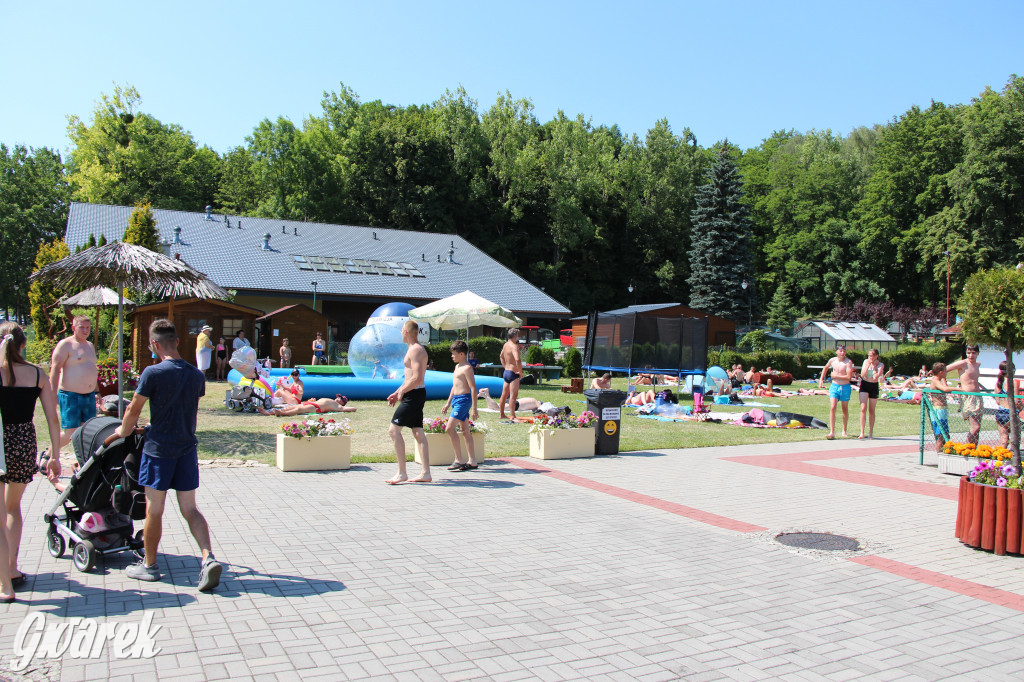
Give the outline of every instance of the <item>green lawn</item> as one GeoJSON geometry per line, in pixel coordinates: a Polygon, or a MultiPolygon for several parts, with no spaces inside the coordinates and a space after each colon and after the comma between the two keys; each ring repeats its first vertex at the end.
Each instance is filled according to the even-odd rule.
{"type": "MultiPolygon", "coordinates": [[[[765,429],[745,428],[723,423],[667,422],[638,418],[633,409],[624,409],[619,450],[628,451],[784,442],[824,439],[824,432],[816,429],[765,429]]],[[[281,424],[292,420],[230,411],[223,405],[224,392],[228,385],[222,382],[211,382],[200,404],[198,431],[200,457],[252,458],[269,463],[275,462],[276,435],[281,424]]],[[[393,409],[381,400],[354,402],[359,411],[342,416],[350,418],[355,430],[352,443],[353,462],[394,461],[393,449],[387,430],[393,409]]],[[[529,424],[499,424],[495,413],[481,412],[480,418],[490,429],[486,439],[486,456],[525,456],[528,451],[529,424]]],[[[875,432],[878,437],[916,433],[919,428],[920,408],[913,405],[879,402],[875,432]]],[[[561,393],[560,388],[567,381],[524,387],[520,394],[569,406],[578,414],[586,409],[583,395],[561,393]]],[[[816,416],[827,422],[829,399],[825,396],[809,396],[774,400],[787,411],[816,416]]],[[[858,435],[859,404],[855,395],[850,404],[850,435],[858,435]]],[[[41,447],[45,447],[46,426],[41,410],[37,410],[36,424],[41,447]]],[[[444,400],[427,402],[425,417],[439,416],[444,400]]],[[[742,413],[742,407],[714,406],[715,411],[742,413]]],[[[625,389],[625,379],[615,379],[612,387],[625,389]]],[[[406,433],[409,460],[412,455],[412,438],[406,433]]],[[[148,418],[148,407],[143,416],[148,418]]]]}

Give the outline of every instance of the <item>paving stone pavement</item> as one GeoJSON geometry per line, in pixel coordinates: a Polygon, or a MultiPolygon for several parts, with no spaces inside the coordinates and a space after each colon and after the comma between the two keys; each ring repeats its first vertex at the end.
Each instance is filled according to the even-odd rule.
{"type": "Polygon", "coordinates": [[[189,532],[173,508],[165,516],[160,583],[139,583],[123,576],[129,555],[110,556],[88,575],[45,552],[42,515],[55,498],[52,488],[38,479],[26,492],[21,568],[30,575],[29,587],[0,616],[0,676],[15,679],[207,680],[230,679],[558,680],[939,679],[1020,679],[1024,636],[1024,559],[970,550],[953,539],[956,479],[917,464],[916,440],[907,438],[644,452],[575,460],[491,459],[477,471],[453,474],[435,466],[433,485],[385,486],[394,465],[357,465],[347,472],[283,473],[274,468],[204,468],[198,503],[212,525],[216,555],[227,567],[214,594],[196,592],[199,564],[189,532]],[[48,625],[82,617],[132,624],[151,614],[160,653],[150,659],[117,659],[109,643],[96,659],[35,659],[23,674],[8,673],[18,628],[34,613],[44,614],[48,625]],[[837,556],[783,547],[772,538],[783,530],[828,531],[856,537],[865,549],[837,556]],[[911,480],[913,492],[892,483],[911,480]]]}

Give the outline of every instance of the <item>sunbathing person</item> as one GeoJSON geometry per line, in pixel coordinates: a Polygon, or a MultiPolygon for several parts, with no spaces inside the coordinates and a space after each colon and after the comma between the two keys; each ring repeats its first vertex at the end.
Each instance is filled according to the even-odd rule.
{"type": "Polygon", "coordinates": [[[654,390],[648,390],[648,391],[636,393],[627,397],[626,404],[641,406],[650,403],[654,403],[656,398],[656,394],[654,390]]]}
{"type": "MultiPolygon", "coordinates": [[[[534,413],[544,413],[550,416],[554,416],[559,413],[569,414],[571,411],[568,406],[558,407],[547,401],[543,402],[531,397],[520,397],[516,402],[516,410],[530,411],[534,413]]],[[[487,388],[483,388],[478,391],[478,398],[481,397],[485,399],[488,409],[498,411],[499,406],[497,402],[491,397],[487,388]]]]}
{"type": "Polygon", "coordinates": [[[347,406],[348,401],[347,397],[338,394],[335,399],[325,398],[307,400],[295,405],[276,407],[270,410],[257,407],[259,413],[268,416],[277,416],[282,417],[333,412],[355,412],[357,408],[347,406]]]}
{"type": "Polygon", "coordinates": [[[756,367],[751,364],[750,370],[743,375],[743,379],[745,384],[750,384],[754,383],[753,381],[753,377],[757,372],[756,367]]]}
{"type": "Polygon", "coordinates": [[[611,389],[611,374],[606,371],[603,375],[594,378],[591,383],[590,388],[599,390],[602,389],[611,389]]]}

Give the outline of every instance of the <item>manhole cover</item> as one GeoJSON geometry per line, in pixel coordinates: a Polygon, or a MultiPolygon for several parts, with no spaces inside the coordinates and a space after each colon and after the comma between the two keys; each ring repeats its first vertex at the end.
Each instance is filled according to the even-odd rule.
{"type": "Polygon", "coordinates": [[[776,540],[782,544],[798,548],[834,551],[850,551],[859,549],[859,542],[853,538],[826,533],[784,533],[776,536],[776,540]]]}

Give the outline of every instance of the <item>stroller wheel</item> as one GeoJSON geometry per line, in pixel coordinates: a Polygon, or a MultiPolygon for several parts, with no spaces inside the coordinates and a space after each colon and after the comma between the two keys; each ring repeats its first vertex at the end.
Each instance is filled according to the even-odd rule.
{"type": "Polygon", "coordinates": [[[143,560],[145,559],[145,554],[143,542],[144,529],[140,529],[134,536],[134,541],[137,545],[137,548],[133,549],[132,552],[138,559],[143,560]]]}
{"type": "Polygon", "coordinates": [[[47,548],[52,557],[59,558],[64,555],[66,548],[66,542],[63,536],[52,527],[47,532],[46,538],[47,548]]]}
{"type": "Polygon", "coordinates": [[[87,572],[91,571],[95,564],[96,552],[91,542],[86,539],[74,546],[73,555],[73,562],[76,568],[82,572],[87,572]]]}

